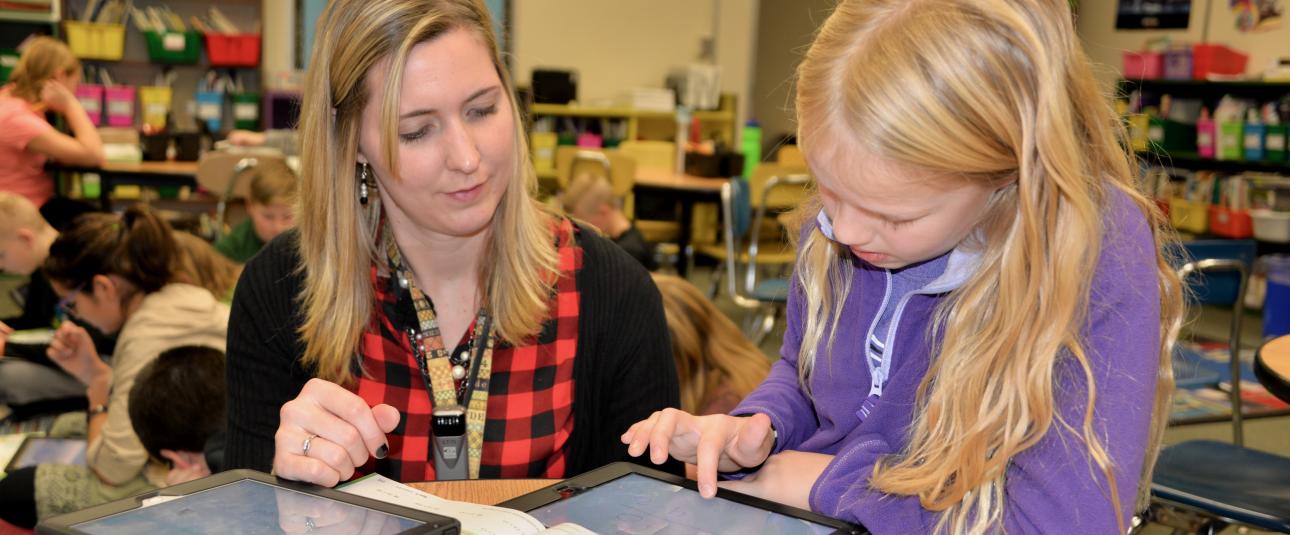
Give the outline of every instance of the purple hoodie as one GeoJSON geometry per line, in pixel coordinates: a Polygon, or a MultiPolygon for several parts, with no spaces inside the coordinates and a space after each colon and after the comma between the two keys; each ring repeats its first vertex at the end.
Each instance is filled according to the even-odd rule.
{"type": "MultiPolygon", "coordinates": [[[[814,399],[807,397],[797,382],[797,354],[802,341],[805,313],[800,285],[794,284],[788,300],[787,327],[779,361],[774,364],[768,378],[735,409],[732,414],[766,413],[779,433],[775,451],[790,450],[824,453],[836,456],[813,486],[809,500],[813,511],[864,525],[877,534],[930,533],[940,514],[921,507],[917,497],[883,494],[869,488],[869,476],[880,457],[899,453],[906,445],[915,406],[915,390],[928,370],[930,359],[929,328],[935,308],[949,290],[962,285],[979,263],[976,255],[955,249],[943,276],[909,296],[889,296],[892,300],[907,299],[899,315],[891,320],[898,327],[885,346],[892,359],[890,375],[881,398],[867,419],[856,416],[871,384],[864,352],[864,337],[885,297],[887,273],[857,260],[850,262],[851,291],[845,302],[830,358],[821,344],[811,382],[814,399]]],[[[1126,528],[1132,515],[1148,438],[1158,358],[1159,314],[1154,242],[1145,217],[1124,194],[1117,190],[1108,196],[1102,253],[1095,270],[1083,341],[1097,386],[1094,427],[1113,461],[1121,510],[1126,528]]],[[[1037,445],[1015,456],[1008,467],[1003,522],[1008,533],[1115,533],[1117,525],[1106,482],[1079,438],[1055,422],[1037,445]]],[[[1085,376],[1073,358],[1064,358],[1055,373],[1057,412],[1077,430],[1082,425],[1086,396],[1085,376]]]]}

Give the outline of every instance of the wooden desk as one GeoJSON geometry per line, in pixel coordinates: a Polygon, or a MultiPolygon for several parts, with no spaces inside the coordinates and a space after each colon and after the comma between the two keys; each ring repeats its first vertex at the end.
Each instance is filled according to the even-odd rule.
{"type": "Polygon", "coordinates": [[[413,487],[445,499],[485,505],[494,505],[557,483],[562,480],[556,479],[483,479],[477,480],[435,481],[408,484],[413,487]]]}
{"type": "MultiPolygon", "coordinates": [[[[721,187],[730,179],[726,178],[708,178],[676,173],[670,170],[653,168],[638,168],[633,191],[638,195],[652,195],[674,200],[679,208],[679,231],[678,246],[683,253],[689,245],[694,204],[701,202],[720,202],[721,187]]],[[[677,273],[684,278],[688,267],[683,254],[678,256],[677,273]]]]}
{"type": "Polygon", "coordinates": [[[1285,335],[1271,340],[1263,344],[1256,353],[1254,367],[1255,375],[1263,386],[1271,393],[1282,400],[1290,403],[1290,335],[1285,335]]]}
{"type": "Polygon", "coordinates": [[[135,184],[147,186],[196,186],[197,162],[164,161],[158,162],[144,162],[132,163],[110,162],[100,167],[55,166],[54,170],[59,171],[83,173],[97,173],[100,177],[100,201],[104,210],[111,210],[110,195],[114,186],[118,184],[135,184]]]}

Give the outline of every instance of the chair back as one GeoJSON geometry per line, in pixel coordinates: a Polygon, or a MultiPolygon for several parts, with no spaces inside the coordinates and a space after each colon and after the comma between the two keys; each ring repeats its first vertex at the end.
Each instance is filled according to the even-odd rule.
{"type": "Polygon", "coordinates": [[[250,181],[245,179],[247,172],[263,163],[271,160],[286,163],[286,159],[280,151],[268,149],[239,149],[205,152],[198,163],[196,181],[198,185],[217,197],[216,210],[213,227],[213,237],[217,240],[222,237],[227,216],[228,206],[231,201],[246,198],[250,191],[250,181]]]}
{"type": "Polygon", "coordinates": [[[748,183],[738,177],[724,182],[721,188],[721,208],[723,220],[722,235],[726,251],[725,260],[726,278],[730,295],[735,298],[740,295],[737,289],[737,263],[744,246],[744,239],[751,225],[751,209],[748,183]]]}
{"type": "Polygon", "coordinates": [[[774,196],[781,193],[788,193],[777,198],[805,199],[808,194],[808,188],[812,178],[806,174],[788,174],[790,175],[774,176],[766,181],[762,189],[760,202],[757,207],[755,217],[751,223],[751,234],[748,247],[749,256],[745,280],[746,291],[750,294],[754,293],[756,287],[758,266],[757,258],[761,241],[760,234],[765,225],[768,208],[797,208],[797,204],[789,206],[775,206],[771,201],[774,196]]]}

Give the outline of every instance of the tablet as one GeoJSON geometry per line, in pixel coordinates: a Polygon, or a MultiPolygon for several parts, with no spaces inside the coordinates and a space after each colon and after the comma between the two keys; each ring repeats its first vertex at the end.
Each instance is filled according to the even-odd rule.
{"type": "Polygon", "coordinates": [[[9,334],[6,338],[6,343],[10,344],[29,345],[49,345],[52,341],[55,331],[51,329],[30,329],[28,330],[20,330],[9,334]]]}
{"type": "Polygon", "coordinates": [[[454,535],[459,532],[459,522],[450,518],[347,494],[331,489],[291,482],[251,470],[232,470],[194,481],[45,520],[36,527],[36,534],[108,535],[145,533],[230,534],[361,533],[366,534],[433,534],[454,535]]]}
{"type": "Polygon", "coordinates": [[[618,462],[583,474],[557,484],[505,502],[499,505],[528,512],[548,527],[567,522],[575,523],[600,534],[668,534],[672,533],[747,534],[867,534],[867,529],[808,511],[719,488],[714,499],[703,499],[697,491],[697,482],[630,463],[618,462]]]}
{"type": "Polygon", "coordinates": [[[84,438],[52,438],[36,436],[27,436],[6,467],[4,472],[11,472],[18,469],[44,464],[85,465],[85,459],[87,444],[84,438]]]}

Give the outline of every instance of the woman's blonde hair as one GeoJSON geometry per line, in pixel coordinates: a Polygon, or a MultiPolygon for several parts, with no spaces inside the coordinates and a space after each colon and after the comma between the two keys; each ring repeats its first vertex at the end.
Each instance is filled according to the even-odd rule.
{"type": "Polygon", "coordinates": [[[681,382],[681,409],[694,413],[712,401],[711,395],[723,384],[742,399],[755,389],[769,373],[770,360],[742,334],[739,328],[686,280],[675,276],[655,273],[652,276],[661,293],[672,344],[672,350],[681,382]]]}
{"type": "MultiPolygon", "coordinates": [[[[853,147],[907,169],[975,181],[998,188],[978,228],[981,264],[973,276],[942,303],[934,326],[943,336],[917,393],[918,405],[905,450],[877,464],[870,483],[878,492],[918,496],[923,507],[942,512],[937,531],[984,533],[1002,525],[1007,467],[1014,456],[1036,444],[1056,422],[1080,438],[1103,477],[1123,533],[1125,519],[1109,453],[1094,429],[1096,386],[1081,330],[1086,324],[1091,280],[1098,262],[1114,191],[1122,192],[1149,220],[1156,246],[1157,286],[1160,302],[1160,342],[1150,443],[1138,488],[1141,507],[1162,435],[1173,382],[1169,355],[1181,322],[1180,282],[1159,250],[1172,238],[1153,203],[1138,192],[1121,125],[1079,45],[1067,0],[842,0],[821,28],[798,70],[796,104],[802,148],[817,161],[853,147]],[[1088,385],[1083,422],[1064,422],[1054,407],[1056,367],[1070,357],[1088,385]]],[[[838,317],[849,286],[844,267],[845,250],[814,230],[803,241],[797,267],[806,296],[807,319],[799,357],[804,389],[816,364],[815,351],[825,339],[827,352],[838,326],[828,319],[838,317]]]]}
{"type": "Polygon", "coordinates": [[[55,38],[42,36],[30,40],[22,50],[18,63],[10,74],[9,81],[13,86],[12,95],[32,103],[40,102],[44,83],[59,74],[68,75],[80,70],[81,64],[65,43],[55,38]]]}
{"type": "Polygon", "coordinates": [[[487,48],[512,110],[515,127],[513,173],[488,232],[490,241],[480,277],[498,336],[505,342],[517,345],[538,334],[545,319],[558,264],[552,233],[552,215],[533,200],[538,188],[510,79],[499,57],[490,14],[478,0],[332,0],[319,20],[303,99],[300,129],[302,167],[297,212],[301,266],[305,281],[300,299],[305,317],[299,334],[307,343],[302,363],[313,368],[318,377],[344,384],[353,379],[360,336],[371,320],[375,295],[370,277],[373,266],[385,266],[384,251],[377,251],[376,237],[380,218],[380,202],[375,194],[365,207],[358,203],[356,161],[361,115],[369,99],[367,77],[374,67],[388,61],[388,72],[380,94],[383,157],[389,169],[397,169],[397,119],[406,60],[413,47],[457,29],[469,31],[487,48]]]}

